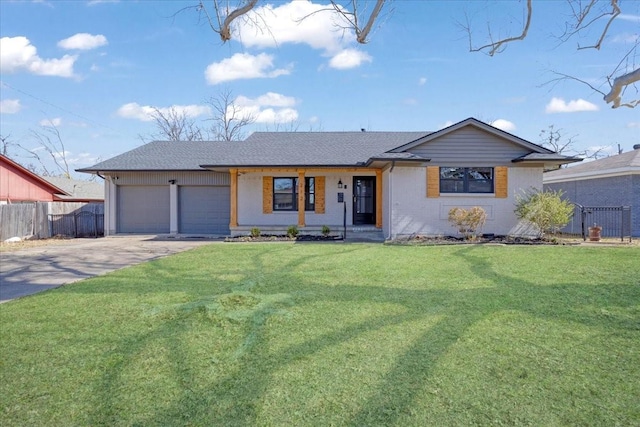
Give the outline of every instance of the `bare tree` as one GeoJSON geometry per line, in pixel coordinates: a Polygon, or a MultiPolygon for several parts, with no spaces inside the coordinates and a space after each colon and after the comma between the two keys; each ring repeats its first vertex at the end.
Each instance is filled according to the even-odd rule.
{"type": "MultiPolygon", "coordinates": [[[[194,8],[202,15],[204,15],[212,30],[219,35],[223,43],[232,39],[232,34],[231,25],[233,21],[241,17],[246,17],[249,12],[255,9],[259,0],[239,0],[236,7],[230,7],[229,2],[221,0],[211,0],[207,2],[204,0],[200,0],[194,8]],[[207,3],[211,3],[211,7],[207,7],[207,3]]],[[[357,42],[363,44],[367,43],[368,37],[380,15],[383,8],[389,0],[375,0],[375,4],[372,11],[367,18],[366,5],[367,1],[350,0],[343,2],[350,6],[346,6],[334,0],[330,0],[331,7],[325,8],[320,10],[316,13],[328,11],[336,12],[346,20],[346,24],[343,28],[355,31],[357,42]],[[359,4],[364,2],[365,6],[359,4]]]]}
{"type": "MultiPolygon", "coordinates": [[[[600,50],[612,23],[621,13],[619,0],[590,0],[586,1],[578,0],[567,0],[571,13],[565,24],[565,31],[557,38],[562,42],[566,42],[574,37],[581,37],[587,30],[596,29],[598,36],[594,42],[583,45],[578,43],[577,50],[590,49],[600,50]]],[[[640,69],[636,63],[637,51],[640,41],[636,41],[610,73],[603,78],[609,87],[607,91],[600,89],[584,80],[567,73],[552,71],[558,77],[553,79],[550,83],[566,80],[576,81],[589,87],[603,96],[603,100],[613,108],[618,108],[623,106],[631,108],[640,105],[640,100],[635,84],[640,81],[640,69]],[[635,87],[635,99],[623,100],[626,90],[635,87]]],[[[471,23],[467,16],[466,23],[461,25],[467,33],[470,52],[484,52],[491,56],[503,52],[509,43],[523,40],[527,37],[533,14],[532,0],[526,0],[526,9],[520,34],[516,36],[495,37],[489,24],[487,34],[488,42],[474,47],[471,23]]]]}
{"type": "Polygon", "coordinates": [[[71,178],[71,170],[67,159],[68,153],[65,148],[64,142],[61,136],[59,129],[53,121],[47,120],[46,124],[41,126],[39,130],[30,130],[30,137],[39,145],[35,148],[30,149],[19,143],[16,143],[16,147],[20,149],[24,157],[29,158],[37,164],[29,163],[27,169],[44,176],[63,176],[67,178],[71,178]],[[48,163],[47,159],[51,160],[48,163]]]}
{"type": "Polygon", "coordinates": [[[16,144],[12,142],[11,141],[11,136],[10,134],[5,136],[1,135],[0,136],[0,154],[1,154],[6,157],[11,157],[10,152],[10,148],[16,144]]]}
{"type": "Polygon", "coordinates": [[[575,139],[578,135],[574,135],[570,137],[563,135],[563,129],[557,128],[553,124],[542,130],[539,135],[541,140],[541,145],[559,154],[570,155],[585,158],[597,159],[603,157],[604,151],[609,147],[603,146],[579,151],[575,150],[575,139]]]}
{"type": "Polygon", "coordinates": [[[196,124],[195,120],[190,117],[185,110],[179,110],[175,107],[169,108],[166,112],[154,107],[152,115],[158,133],[152,135],[153,139],[173,141],[199,141],[204,139],[200,127],[196,124]]]}
{"type": "Polygon", "coordinates": [[[213,138],[217,140],[230,141],[236,141],[244,139],[246,128],[256,121],[256,116],[245,110],[236,103],[230,90],[226,89],[221,91],[215,96],[210,97],[207,103],[212,109],[213,115],[209,120],[212,122],[210,133],[213,138]]]}

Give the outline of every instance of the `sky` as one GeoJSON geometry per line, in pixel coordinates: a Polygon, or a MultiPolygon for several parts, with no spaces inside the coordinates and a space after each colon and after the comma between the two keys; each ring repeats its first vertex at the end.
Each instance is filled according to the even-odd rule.
{"type": "MultiPolygon", "coordinates": [[[[469,52],[470,41],[464,25],[470,23],[473,47],[484,45],[490,37],[517,36],[523,28],[525,2],[389,0],[364,45],[356,43],[354,32],[343,29],[338,15],[326,10],[328,1],[259,1],[255,14],[234,23],[232,40],[223,44],[203,14],[192,8],[198,0],[172,1],[18,1],[0,0],[0,135],[10,143],[10,154],[22,164],[33,162],[15,143],[48,159],[41,147],[42,135],[58,140],[43,127],[55,125],[71,169],[86,167],[142,145],[157,131],[149,113],[154,107],[166,113],[172,107],[189,115],[201,126],[209,127],[212,110],[207,102],[228,91],[241,111],[257,119],[246,132],[287,130],[312,131],[435,131],[472,116],[535,143],[542,143],[541,131],[553,126],[565,139],[572,138],[575,151],[602,149],[603,156],[617,154],[619,148],[626,152],[640,142],[640,107],[612,109],[597,91],[575,80],[555,81],[555,72],[573,76],[607,93],[607,77],[640,38],[640,1],[621,0],[622,14],[611,24],[600,50],[576,48],[596,43],[606,22],[602,20],[565,42],[559,40],[572,9],[563,1],[533,2],[533,16],[526,40],[509,43],[501,53],[491,56],[481,52],[469,52]]],[[[631,58],[635,63],[621,65],[637,69],[640,58],[631,58]]],[[[212,0],[203,2],[212,14],[212,0]]],[[[360,1],[361,6],[371,8],[373,3],[360,1]]],[[[629,100],[638,92],[628,90],[629,100]]]]}

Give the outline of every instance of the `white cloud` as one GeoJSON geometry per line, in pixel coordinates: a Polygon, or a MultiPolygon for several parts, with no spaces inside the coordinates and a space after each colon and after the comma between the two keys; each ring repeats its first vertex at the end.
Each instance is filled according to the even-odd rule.
{"type": "Polygon", "coordinates": [[[443,129],[453,125],[455,122],[448,120],[450,121],[447,121],[442,125],[438,128],[440,129],[443,129]]]}
{"type": "Polygon", "coordinates": [[[247,53],[236,53],[230,58],[226,58],[219,62],[210,64],[205,71],[205,76],[208,84],[213,85],[224,82],[241,79],[264,78],[274,78],[283,75],[291,74],[289,69],[273,69],[273,56],[263,53],[259,54],[255,56],[247,53]]]}
{"type": "Polygon", "coordinates": [[[623,14],[619,14],[617,18],[618,19],[627,21],[640,23],[640,15],[623,14]]]}
{"type": "Polygon", "coordinates": [[[238,39],[244,46],[261,48],[274,47],[285,43],[306,44],[315,49],[323,50],[329,53],[339,51],[347,44],[355,42],[355,36],[352,31],[337,31],[338,26],[347,27],[345,19],[338,13],[332,10],[332,5],[315,4],[309,1],[292,1],[277,7],[269,4],[254,9],[247,15],[247,19],[234,21],[234,31],[239,35],[238,39]]]}
{"type": "Polygon", "coordinates": [[[54,126],[55,127],[59,127],[62,123],[62,119],[60,118],[54,118],[52,119],[44,119],[39,122],[40,127],[41,126],[48,127],[54,126]]]}
{"type": "Polygon", "coordinates": [[[22,108],[21,104],[19,99],[5,99],[0,101],[0,114],[14,114],[19,112],[22,108]]]}
{"type": "Polygon", "coordinates": [[[545,112],[549,114],[556,113],[569,113],[587,111],[597,111],[599,110],[598,106],[587,101],[582,99],[572,100],[567,103],[563,100],[565,99],[553,97],[550,102],[546,105],[545,112]]]}
{"type": "Polygon", "coordinates": [[[73,68],[77,55],[65,55],[59,59],[50,59],[46,60],[41,58],[37,55],[37,50],[26,37],[19,36],[17,37],[2,37],[0,40],[0,71],[4,73],[12,73],[22,71],[26,71],[37,75],[41,75],[65,77],[74,77],[73,68]]]}
{"type": "Polygon", "coordinates": [[[61,48],[69,50],[89,50],[109,44],[106,38],[104,35],[93,35],[86,33],[78,33],[68,38],[60,41],[56,44],[61,48]]]}
{"type": "Polygon", "coordinates": [[[612,42],[617,43],[635,43],[639,41],[640,39],[640,34],[622,33],[617,35],[612,38],[612,42]]]}
{"type": "Polygon", "coordinates": [[[329,66],[336,69],[347,69],[354,68],[359,66],[365,62],[372,62],[372,57],[365,52],[355,49],[344,49],[332,57],[329,62],[329,66]]]}
{"type": "Polygon", "coordinates": [[[640,128],[640,122],[629,122],[628,124],[627,122],[627,127],[630,128],[640,128]]]}
{"type": "Polygon", "coordinates": [[[504,119],[498,119],[496,120],[489,123],[489,124],[497,128],[508,132],[516,130],[516,126],[514,123],[504,119]]]}
{"type": "Polygon", "coordinates": [[[421,77],[418,82],[419,86],[422,86],[426,84],[427,80],[427,78],[425,77],[421,77]]]}
{"type": "Polygon", "coordinates": [[[278,124],[279,123],[289,123],[297,120],[299,116],[297,110],[290,108],[294,106],[298,103],[294,98],[271,92],[269,92],[254,99],[243,96],[239,96],[234,100],[234,104],[240,117],[254,117],[256,123],[278,124]]]}
{"type": "MultiPolygon", "coordinates": [[[[133,103],[123,104],[117,111],[117,115],[124,118],[135,119],[146,122],[153,121],[153,113],[155,113],[155,108],[151,106],[142,106],[134,102],[133,103]]],[[[158,109],[163,115],[167,115],[173,109],[179,112],[184,112],[189,117],[196,117],[202,115],[206,115],[211,113],[210,107],[202,105],[189,105],[185,106],[177,105],[167,107],[159,107],[158,109]]]]}

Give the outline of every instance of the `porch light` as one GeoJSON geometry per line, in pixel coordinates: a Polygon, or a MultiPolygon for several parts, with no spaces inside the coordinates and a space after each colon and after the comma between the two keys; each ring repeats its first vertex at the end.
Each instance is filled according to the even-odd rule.
{"type": "Polygon", "coordinates": [[[343,184],[341,180],[342,179],[339,179],[338,184],[338,188],[341,189],[343,188],[343,184]]]}

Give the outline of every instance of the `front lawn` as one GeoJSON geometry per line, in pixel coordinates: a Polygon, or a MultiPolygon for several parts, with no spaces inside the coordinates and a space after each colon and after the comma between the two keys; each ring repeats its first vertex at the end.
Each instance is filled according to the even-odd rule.
{"type": "Polygon", "coordinates": [[[0,425],[142,425],[265,426],[269,425],[437,426],[474,425],[589,426],[640,425],[640,251],[637,247],[495,246],[388,246],[377,244],[274,244],[214,244],[30,297],[0,305],[0,425]]]}

